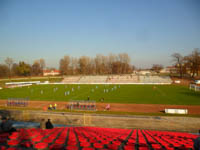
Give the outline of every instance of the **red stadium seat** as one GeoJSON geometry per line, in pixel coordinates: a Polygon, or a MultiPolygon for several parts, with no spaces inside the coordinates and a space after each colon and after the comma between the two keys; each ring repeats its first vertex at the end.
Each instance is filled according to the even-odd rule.
{"type": "Polygon", "coordinates": [[[116,149],[132,150],[136,149],[143,150],[152,149],[156,150],[160,150],[164,149],[171,150],[177,149],[184,150],[193,148],[193,140],[198,136],[193,134],[174,132],[159,131],[141,130],[120,129],[108,128],[85,127],[68,127],[64,128],[56,128],[47,130],[35,129],[21,129],[13,133],[9,137],[9,134],[0,134],[0,142],[1,146],[0,149],[32,149],[32,148],[39,149],[52,149],[58,150],[62,149],[71,150],[81,149],[90,150],[96,149],[100,150],[107,149],[118,150],[116,149]]]}
{"type": "Polygon", "coordinates": [[[10,146],[16,146],[21,142],[18,140],[10,140],[6,143],[10,146]]]}
{"type": "Polygon", "coordinates": [[[30,148],[32,147],[32,142],[30,141],[25,141],[20,143],[21,147],[30,148]]]}
{"type": "Polygon", "coordinates": [[[85,148],[82,148],[82,150],[96,150],[93,148],[87,147],[83,147],[85,148]]]}
{"type": "Polygon", "coordinates": [[[118,149],[119,145],[111,144],[109,144],[108,147],[109,149],[116,150],[118,149]]]}
{"type": "Polygon", "coordinates": [[[68,146],[64,149],[67,150],[77,150],[80,149],[76,146],[68,146]]]}
{"type": "Polygon", "coordinates": [[[35,147],[37,149],[45,149],[49,146],[47,145],[49,144],[43,142],[35,144],[34,148],[35,147]]]}
{"type": "Polygon", "coordinates": [[[0,145],[0,150],[7,150],[7,147],[2,145],[1,147],[0,145]]]}
{"type": "Polygon", "coordinates": [[[48,138],[50,137],[46,138],[43,140],[43,142],[48,143],[52,143],[54,139],[52,138],[48,138]]]}
{"type": "Polygon", "coordinates": [[[34,142],[40,142],[41,141],[43,137],[41,136],[37,136],[31,140],[34,142]]]}
{"type": "Polygon", "coordinates": [[[49,149],[52,150],[63,150],[64,146],[61,144],[52,144],[49,149]]]}
{"type": "Polygon", "coordinates": [[[58,138],[57,141],[56,139],[54,143],[57,144],[64,144],[65,143],[65,139],[62,139],[58,138]]]}
{"type": "Polygon", "coordinates": [[[90,147],[92,145],[88,142],[82,142],[81,144],[80,142],[80,146],[85,147],[90,147]]]}
{"type": "Polygon", "coordinates": [[[22,148],[21,148],[10,147],[10,148],[5,149],[7,150],[22,150],[22,148]]]}
{"type": "Polygon", "coordinates": [[[95,143],[93,144],[94,148],[99,148],[97,149],[102,148],[104,147],[102,144],[102,143],[95,143]]]}

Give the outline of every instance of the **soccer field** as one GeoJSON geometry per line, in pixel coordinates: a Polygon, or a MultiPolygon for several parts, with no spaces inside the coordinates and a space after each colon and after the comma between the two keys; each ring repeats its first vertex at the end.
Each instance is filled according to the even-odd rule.
{"type": "Polygon", "coordinates": [[[95,100],[99,103],[101,98],[104,98],[104,102],[115,103],[125,103],[148,104],[161,104],[184,105],[200,105],[200,92],[196,92],[189,90],[189,88],[184,86],[170,85],[33,85],[29,87],[16,88],[12,89],[4,89],[0,90],[0,99],[17,98],[24,98],[28,97],[31,100],[54,101],[82,100],[87,100],[89,95],[90,100],[95,100]]]}

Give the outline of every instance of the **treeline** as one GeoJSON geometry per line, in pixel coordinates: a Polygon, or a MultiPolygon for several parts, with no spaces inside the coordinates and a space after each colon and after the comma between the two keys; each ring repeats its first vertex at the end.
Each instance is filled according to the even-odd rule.
{"type": "MultiPolygon", "coordinates": [[[[95,55],[97,56],[93,58],[86,56],[82,56],[79,58],[77,58],[69,56],[64,56],[59,62],[59,68],[61,75],[93,75],[114,74],[123,74],[132,73],[132,72],[134,68],[135,67],[130,64],[131,60],[128,54],[126,53],[121,53],[117,55],[113,54],[108,55],[110,56],[99,55],[101,54],[95,55]]],[[[15,63],[12,58],[7,58],[6,57],[5,62],[4,64],[0,64],[0,77],[4,77],[23,76],[39,76],[43,75],[43,71],[45,67],[45,60],[43,59],[35,60],[33,64],[32,65],[27,63],[23,61],[18,62],[20,63],[15,63]]]]}
{"type": "Polygon", "coordinates": [[[38,76],[43,74],[43,70],[45,66],[45,62],[44,59],[35,60],[33,64],[32,65],[28,64],[23,61],[21,61],[18,63],[14,63],[13,59],[8,57],[8,58],[5,59],[5,64],[0,64],[0,77],[5,77],[22,76],[38,76]]]}
{"type": "Polygon", "coordinates": [[[59,69],[62,75],[75,75],[79,74],[86,75],[94,75],[113,74],[123,74],[132,73],[132,72],[134,68],[135,67],[130,64],[131,60],[128,54],[126,53],[121,53],[117,55],[111,54],[107,56],[101,55],[102,54],[95,55],[97,56],[93,58],[86,56],[81,56],[80,58],[76,58],[68,56],[64,56],[60,61],[59,65],[59,69]]]}
{"type": "MultiPolygon", "coordinates": [[[[59,60],[59,68],[61,75],[93,75],[116,74],[125,74],[132,73],[135,68],[131,63],[131,59],[127,53],[121,53],[116,55],[112,54],[106,56],[99,54],[94,57],[82,56],[78,58],[73,57],[69,56],[65,56],[59,60]]],[[[43,71],[45,67],[45,60],[43,59],[35,60],[32,65],[28,64],[23,61],[18,62],[20,63],[15,63],[12,58],[5,58],[5,63],[0,65],[0,77],[26,76],[38,76],[43,75],[43,71]]],[[[172,54],[172,56],[175,68],[174,72],[179,74],[180,77],[186,76],[190,76],[192,77],[200,75],[200,51],[197,47],[188,55],[184,56],[179,53],[172,54]]],[[[155,71],[155,72],[159,72],[164,66],[158,64],[154,64],[151,69],[155,71]]]]}
{"type": "Polygon", "coordinates": [[[197,76],[199,76],[200,74],[200,49],[198,48],[194,49],[189,55],[183,56],[182,54],[178,53],[176,53],[172,54],[173,61],[176,69],[177,71],[177,72],[181,78],[184,76],[188,76],[188,75],[192,77],[197,76]]]}

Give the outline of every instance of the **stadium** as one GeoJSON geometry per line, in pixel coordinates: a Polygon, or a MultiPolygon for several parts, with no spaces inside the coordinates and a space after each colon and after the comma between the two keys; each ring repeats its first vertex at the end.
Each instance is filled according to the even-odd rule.
{"type": "Polygon", "coordinates": [[[66,76],[61,78],[59,82],[50,82],[38,79],[31,81],[28,79],[23,81],[13,80],[13,82],[8,82],[4,81],[5,88],[0,90],[1,115],[9,117],[16,121],[29,122],[36,122],[41,123],[41,119],[50,119],[55,126],[55,129],[37,129],[40,124],[27,128],[26,126],[14,125],[19,129],[11,134],[6,133],[1,135],[1,149],[81,149],[159,149],[193,149],[193,141],[197,136],[199,128],[200,103],[199,99],[200,93],[189,88],[190,87],[175,84],[171,78],[167,76],[135,75],[96,76],[66,76]],[[56,109],[50,109],[49,106],[56,104],[56,109]],[[168,109],[173,112],[167,112],[168,109]]]}
{"type": "Polygon", "coordinates": [[[200,27],[200,0],[175,0],[171,1],[151,0],[61,0],[0,0],[0,150],[200,150],[200,27]]]}

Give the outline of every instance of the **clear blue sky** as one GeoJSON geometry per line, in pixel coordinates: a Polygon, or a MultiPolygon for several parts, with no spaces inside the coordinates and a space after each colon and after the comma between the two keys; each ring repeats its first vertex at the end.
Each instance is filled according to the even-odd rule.
{"type": "Polygon", "coordinates": [[[34,59],[44,58],[48,67],[58,67],[59,61],[64,55],[70,55],[76,57],[85,55],[94,57],[98,53],[106,55],[110,53],[117,53],[126,52],[131,56],[132,64],[138,67],[151,67],[151,65],[156,63],[165,65],[171,65],[171,54],[178,52],[184,55],[191,53],[194,48],[200,48],[200,0],[110,0],[0,0],[0,63],[3,63],[6,57],[11,57],[17,62],[22,59],[28,63],[32,63],[34,59]]]}

